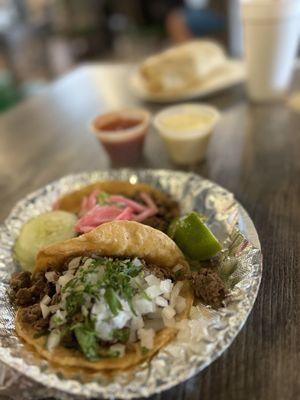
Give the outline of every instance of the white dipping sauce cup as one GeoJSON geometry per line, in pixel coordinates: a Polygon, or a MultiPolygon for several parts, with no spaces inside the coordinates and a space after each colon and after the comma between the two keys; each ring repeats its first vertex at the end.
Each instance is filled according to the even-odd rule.
{"type": "Polygon", "coordinates": [[[255,101],[269,101],[283,97],[289,86],[291,80],[300,32],[300,0],[241,0],[242,10],[242,16],[244,32],[244,45],[246,60],[246,64],[248,79],[247,85],[249,97],[255,101]]]}
{"type": "Polygon", "coordinates": [[[173,106],[164,109],[155,116],[153,123],[166,145],[169,155],[174,163],[182,165],[190,165],[200,162],[203,158],[206,152],[210,137],[214,129],[220,118],[220,113],[213,107],[207,105],[191,103],[173,106]],[[196,127],[187,128],[181,129],[178,125],[175,130],[167,126],[165,122],[167,117],[172,116],[189,115],[189,112],[196,116],[203,117],[206,121],[196,127]]]}

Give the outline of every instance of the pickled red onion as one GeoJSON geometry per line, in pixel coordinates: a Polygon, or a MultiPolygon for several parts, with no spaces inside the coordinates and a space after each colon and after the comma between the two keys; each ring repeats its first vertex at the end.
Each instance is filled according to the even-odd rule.
{"type": "Polygon", "coordinates": [[[109,197],[107,201],[109,203],[113,202],[114,203],[121,203],[130,207],[135,211],[137,212],[141,212],[145,210],[146,208],[146,207],[137,202],[127,198],[123,196],[115,195],[113,195],[109,197]]]}
{"type": "Polygon", "coordinates": [[[150,195],[144,192],[140,194],[141,199],[144,201],[145,205],[139,203],[124,196],[116,195],[109,196],[106,200],[107,205],[101,206],[97,204],[97,197],[100,191],[96,189],[90,195],[83,198],[80,215],[83,215],[78,220],[75,226],[75,230],[81,233],[85,233],[106,222],[109,222],[115,220],[131,220],[139,222],[143,222],[144,220],[157,214],[158,210],[150,195]]]}
{"type": "Polygon", "coordinates": [[[90,210],[95,206],[97,205],[97,196],[99,195],[100,191],[99,189],[96,189],[89,194],[89,195],[84,197],[81,204],[81,208],[80,215],[82,215],[89,211],[90,210]]]}
{"type": "Polygon", "coordinates": [[[114,219],[117,220],[132,220],[133,218],[133,212],[132,208],[128,207],[127,207],[114,219]]]}
{"type": "Polygon", "coordinates": [[[102,223],[109,222],[113,220],[119,216],[122,210],[115,206],[99,206],[97,205],[90,210],[82,217],[78,220],[75,226],[75,230],[78,232],[83,232],[83,227],[96,227],[102,224],[102,223]]]}
{"type": "Polygon", "coordinates": [[[154,211],[154,209],[156,214],[158,211],[157,207],[153,201],[151,197],[148,193],[144,192],[142,192],[141,191],[140,196],[144,202],[145,202],[148,207],[149,208],[154,211]]]}

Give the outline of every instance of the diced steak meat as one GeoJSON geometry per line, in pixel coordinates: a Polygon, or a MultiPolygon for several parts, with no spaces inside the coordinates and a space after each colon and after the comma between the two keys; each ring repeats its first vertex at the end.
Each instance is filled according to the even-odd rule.
{"type": "Polygon", "coordinates": [[[10,296],[17,306],[30,306],[38,302],[47,294],[51,296],[55,293],[55,286],[47,281],[45,277],[44,273],[39,273],[33,276],[28,272],[23,272],[13,275],[10,283],[11,291],[10,296]]]}
{"type": "Polygon", "coordinates": [[[47,331],[49,326],[49,317],[44,319],[42,315],[40,304],[41,303],[38,303],[24,308],[20,308],[20,319],[24,322],[29,324],[32,325],[36,332],[37,333],[39,333],[47,331]]]}
{"type": "Polygon", "coordinates": [[[227,290],[223,282],[217,273],[211,269],[207,268],[202,268],[200,271],[191,273],[191,280],[194,291],[195,296],[202,300],[206,304],[210,305],[214,308],[219,308],[223,306],[223,301],[227,294],[227,290]]]}
{"type": "Polygon", "coordinates": [[[31,282],[31,273],[27,271],[25,271],[18,273],[14,273],[12,276],[10,283],[11,288],[15,291],[16,291],[23,288],[27,288],[30,286],[31,282]]]}
{"type": "Polygon", "coordinates": [[[48,318],[41,318],[33,324],[33,326],[37,333],[40,333],[47,332],[49,328],[50,317],[46,317],[48,318]]]}
{"type": "MultiPolygon", "coordinates": [[[[167,232],[169,226],[173,219],[179,215],[179,208],[178,203],[167,197],[162,197],[151,193],[151,196],[158,209],[158,213],[154,216],[146,219],[142,223],[162,231],[167,232]]],[[[138,202],[143,203],[143,199],[141,199],[140,195],[141,194],[137,193],[131,198],[138,202]]]]}
{"type": "Polygon", "coordinates": [[[145,270],[151,274],[155,275],[158,278],[162,280],[166,279],[170,279],[173,281],[177,280],[176,279],[176,273],[174,273],[171,269],[163,268],[159,266],[152,264],[147,264],[149,265],[145,266],[145,270]]]}
{"type": "Polygon", "coordinates": [[[33,294],[30,288],[21,288],[23,289],[19,289],[15,294],[14,300],[16,305],[24,307],[25,306],[29,306],[34,304],[38,301],[37,297],[33,294]]]}
{"type": "Polygon", "coordinates": [[[42,318],[42,313],[41,308],[39,303],[32,305],[25,308],[21,308],[20,311],[20,319],[24,322],[29,323],[33,323],[37,321],[42,318]]]}

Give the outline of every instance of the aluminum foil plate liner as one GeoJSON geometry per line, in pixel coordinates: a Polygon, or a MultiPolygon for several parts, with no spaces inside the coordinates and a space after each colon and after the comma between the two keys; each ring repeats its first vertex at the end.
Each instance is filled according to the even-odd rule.
{"type": "Polygon", "coordinates": [[[132,398],[154,394],[178,384],[193,376],[214,361],[232,342],[244,324],[256,298],[262,274],[262,260],[259,242],[254,226],[246,212],[227,190],[195,174],[162,170],[116,170],[114,171],[99,171],[64,177],[29,195],[17,204],[0,229],[0,394],[16,399],[32,399],[54,397],[64,399],[93,397],[98,398],[132,398]],[[197,210],[206,216],[208,224],[215,234],[223,243],[224,249],[220,259],[220,273],[228,279],[228,283],[232,288],[225,307],[217,311],[199,304],[192,321],[194,336],[187,338],[183,334],[158,353],[152,360],[137,367],[134,371],[122,372],[112,376],[98,374],[89,382],[83,381],[81,373],[71,378],[65,378],[44,360],[37,358],[35,354],[22,344],[14,333],[14,310],[9,303],[7,292],[10,277],[18,268],[13,259],[12,249],[23,223],[29,219],[51,209],[53,203],[61,195],[93,182],[108,179],[128,180],[132,183],[145,182],[171,194],[180,203],[182,212],[197,210]]]}

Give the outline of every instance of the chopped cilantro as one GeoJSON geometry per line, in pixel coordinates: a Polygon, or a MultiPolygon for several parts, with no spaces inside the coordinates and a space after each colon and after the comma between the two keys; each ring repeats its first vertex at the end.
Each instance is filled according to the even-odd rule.
{"type": "Polygon", "coordinates": [[[109,358],[114,358],[119,357],[120,353],[119,351],[113,351],[108,349],[102,348],[100,348],[99,353],[100,357],[104,358],[108,357],[109,358]]]}
{"type": "Polygon", "coordinates": [[[81,305],[83,304],[84,300],[84,293],[81,291],[72,291],[74,292],[70,292],[66,299],[66,309],[68,316],[72,316],[79,312],[81,309],[81,305]]]}
{"type": "Polygon", "coordinates": [[[78,324],[74,329],[75,336],[79,345],[81,350],[84,354],[89,360],[94,361],[100,358],[100,348],[96,334],[94,329],[92,325],[88,324],[80,325],[78,324]]]}
{"type": "Polygon", "coordinates": [[[97,199],[99,205],[105,205],[107,204],[107,200],[110,196],[109,194],[105,192],[102,192],[98,194],[97,199]]]}
{"type": "Polygon", "coordinates": [[[63,323],[63,319],[58,315],[56,315],[54,314],[51,318],[51,325],[54,325],[52,326],[57,327],[63,323]]]}
{"type": "MultiPolygon", "coordinates": [[[[143,291],[142,287],[139,287],[132,282],[132,278],[137,277],[142,271],[142,263],[133,262],[129,259],[121,260],[104,257],[95,259],[92,262],[81,265],[77,270],[73,278],[62,288],[63,298],[63,307],[67,313],[66,322],[60,329],[68,329],[69,335],[73,336],[75,342],[74,346],[78,346],[87,359],[92,361],[104,357],[117,357],[120,355],[118,351],[113,351],[101,346],[101,342],[95,329],[95,320],[90,312],[82,314],[82,305],[86,305],[88,312],[102,295],[112,313],[115,317],[123,308],[120,300],[123,299],[127,301],[133,313],[135,314],[132,304],[133,296],[139,291],[143,291]]],[[[113,341],[124,343],[128,342],[130,331],[128,327],[121,329],[114,329],[112,333],[113,341]]],[[[57,320],[53,321],[59,326],[62,321],[57,320]]]]}
{"type": "Polygon", "coordinates": [[[135,311],[132,305],[132,299],[137,290],[131,283],[131,279],[139,275],[142,269],[142,264],[138,265],[130,260],[123,260],[107,258],[102,258],[95,260],[85,267],[81,266],[77,271],[75,277],[66,284],[62,290],[62,292],[67,294],[66,299],[66,309],[69,316],[75,315],[79,310],[84,301],[84,293],[96,299],[99,299],[101,288],[105,289],[104,297],[112,313],[116,315],[122,308],[119,297],[123,298],[128,301],[132,311],[135,315],[135,311]],[[99,266],[102,264],[105,269],[103,273],[99,275],[99,266]]]}
{"type": "Polygon", "coordinates": [[[141,349],[142,355],[147,355],[147,354],[149,351],[149,349],[143,346],[141,349]]]}
{"type": "Polygon", "coordinates": [[[91,361],[96,361],[101,358],[114,358],[120,355],[118,351],[112,351],[109,349],[105,348],[100,345],[92,323],[86,323],[84,324],[77,324],[74,328],[74,333],[81,350],[86,357],[91,361]]]}
{"type": "Polygon", "coordinates": [[[128,328],[124,328],[122,329],[114,329],[112,334],[114,339],[118,341],[118,342],[125,343],[128,341],[130,333],[130,329],[128,328]]]}
{"type": "Polygon", "coordinates": [[[105,291],[104,297],[112,313],[112,314],[117,315],[118,313],[118,311],[122,310],[122,306],[119,299],[118,298],[112,287],[107,287],[105,291]]]}
{"type": "Polygon", "coordinates": [[[142,268],[142,264],[140,265],[136,265],[129,260],[116,260],[108,259],[106,263],[106,270],[104,275],[103,280],[105,284],[110,286],[116,293],[125,298],[128,302],[134,314],[136,314],[132,306],[132,299],[135,293],[135,290],[131,284],[131,279],[137,276],[140,272],[142,268]]]}

